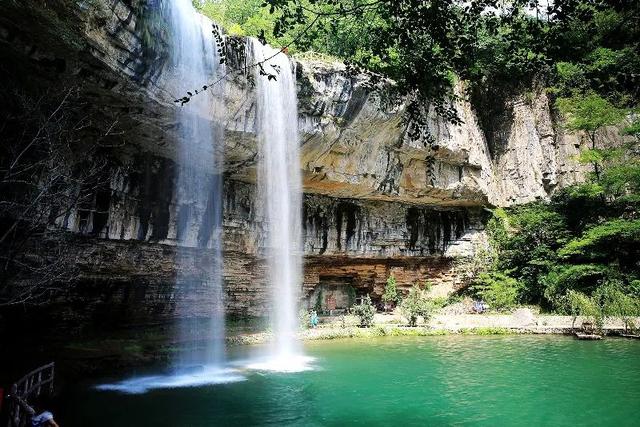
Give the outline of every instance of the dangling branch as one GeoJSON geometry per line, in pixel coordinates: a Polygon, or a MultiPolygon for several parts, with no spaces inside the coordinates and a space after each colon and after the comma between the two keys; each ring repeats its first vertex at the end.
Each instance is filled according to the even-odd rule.
{"type": "MultiPolygon", "coordinates": [[[[182,106],[190,101],[192,97],[207,90],[234,75],[245,72],[255,67],[260,67],[260,75],[265,75],[270,80],[275,80],[277,76],[267,73],[264,69],[264,64],[280,54],[286,52],[291,45],[296,42],[310,30],[317,22],[320,18],[319,14],[294,38],[288,43],[272,55],[264,59],[245,66],[228,71],[220,78],[210,83],[203,85],[201,90],[196,89],[191,91],[187,91],[185,96],[175,99],[173,103],[178,103],[182,106]]],[[[266,41],[262,37],[261,43],[266,45],[266,41]]],[[[221,64],[227,61],[222,59],[221,64]]],[[[216,33],[217,28],[212,32],[216,33]]],[[[220,48],[218,50],[220,53],[220,48]]]]}

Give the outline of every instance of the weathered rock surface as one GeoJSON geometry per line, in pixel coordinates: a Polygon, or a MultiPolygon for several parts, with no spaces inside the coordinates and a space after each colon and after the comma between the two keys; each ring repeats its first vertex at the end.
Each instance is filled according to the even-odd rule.
{"type": "MultiPolygon", "coordinates": [[[[385,99],[385,87],[372,92],[366,75],[349,75],[342,64],[316,61],[296,61],[297,65],[302,156],[301,164],[306,192],[342,197],[394,200],[417,204],[468,206],[514,204],[547,197],[559,185],[566,185],[581,179],[583,170],[571,159],[578,151],[580,140],[563,133],[553,119],[548,98],[542,93],[536,93],[530,101],[514,100],[513,115],[504,119],[505,136],[492,156],[471,105],[462,101],[456,106],[464,125],[454,126],[431,113],[430,127],[437,144],[433,177],[427,174],[428,148],[405,137],[406,126],[402,120],[405,105],[403,99],[385,99]]],[[[51,6],[35,5],[24,7],[8,3],[1,6],[0,35],[5,60],[19,63],[33,75],[43,75],[43,81],[68,78],[83,86],[87,99],[93,102],[102,119],[117,121],[118,128],[125,130],[125,151],[133,153],[148,151],[156,155],[176,159],[175,146],[177,124],[175,99],[192,88],[175,87],[175,77],[167,59],[167,40],[155,40],[153,50],[146,45],[137,29],[136,2],[101,0],[75,3],[63,12],[51,6]]],[[[230,175],[243,180],[252,180],[257,150],[255,142],[255,95],[244,73],[231,70],[254,63],[251,50],[243,39],[229,38],[227,44],[229,78],[220,83],[223,108],[217,110],[226,127],[225,166],[230,175]]]]}
{"type": "MultiPolygon", "coordinates": [[[[545,199],[557,189],[583,179],[584,169],[572,160],[582,146],[579,138],[564,133],[554,117],[548,97],[538,90],[530,100],[514,99],[511,115],[502,119],[500,143],[490,150],[474,110],[467,101],[455,105],[464,124],[455,126],[430,113],[430,129],[438,147],[435,151],[405,136],[404,99],[386,97],[391,81],[372,91],[366,75],[350,75],[342,64],[295,60],[298,86],[301,165],[304,179],[304,247],[306,259],[303,297],[311,298],[314,287],[322,283],[344,282],[379,297],[388,275],[395,275],[402,289],[429,280],[435,283],[454,283],[453,258],[472,256],[476,248],[485,244],[483,208],[545,199]],[[427,167],[427,156],[434,155],[434,168],[427,167]]],[[[96,196],[95,206],[72,212],[57,225],[79,235],[72,258],[83,274],[79,291],[95,296],[93,303],[84,304],[88,313],[109,312],[121,320],[166,319],[184,315],[176,309],[176,300],[190,300],[192,315],[207,309],[197,290],[188,293],[176,277],[205,281],[201,266],[211,254],[206,248],[177,247],[175,184],[181,166],[176,163],[177,120],[175,100],[188,88],[175,88],[165,40],[158,40],[152,49],[140,34],[137,1],[94,0],[51,5],[33,1],[21,6],[13,2],[0,3],[0,62],[10,64],[16,86],[34,88],[73,83],[80,86],[94,120],[114,127],[114,132],[104,137],[112,147],[113,173],[109,187],[96,196]],[[187,257],[191,261],[176,263],[177,257],[187,257]]],[[[213,148],[224,152],[224,276],[229,312],[243,315],[264,315],[271,301],[262,258],[264,230],[254,192],[256,157],[255,93],[246,72],[232,73],[219,87],[215,120],[224,124],[224,147],[213,148]]],[[[227,38],[228,70],[252,64],[252,54],[245,40],[227,38]]],[[[203,231],[206,205],[196,206],[188,230],[197,235],[203,231]]],[[[220,179],[203,169],[203,179],[220,179]]]]}

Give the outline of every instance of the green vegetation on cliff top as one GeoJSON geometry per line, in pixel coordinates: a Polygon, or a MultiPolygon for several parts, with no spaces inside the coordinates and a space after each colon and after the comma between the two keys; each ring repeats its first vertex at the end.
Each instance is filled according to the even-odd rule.
{"type": "Polygon", "coordinates": [[[418,124],[417,133],[427,125],[420,119],[419,104],[426,101],[435,105],[438,112],[453,121],[458,120],[456,112],[446,100],[453,97],[454,74],[467,82],[468,95],[483,111],[496,112],[495,104],[530,90],[533,84],[548,88],[553,95],[564,98],[591,93],[620,108],[637,107],[640,70],[640,12],[635,2],[578,0],[554,1],[550,7],[546,1],[514,0],[508,2],[489,0],[464,2],[445,0],[429,1],[413,0],[205,0],[194,2],[201,12],[219,22],[232,34],[256,36],[276,46],[287,47],[292,52],[314,52],[337,57],[350,63],[357,69],[365,69],[397,80],[399,91],[412,95],[417,102],[409,117],[418,124]]]}

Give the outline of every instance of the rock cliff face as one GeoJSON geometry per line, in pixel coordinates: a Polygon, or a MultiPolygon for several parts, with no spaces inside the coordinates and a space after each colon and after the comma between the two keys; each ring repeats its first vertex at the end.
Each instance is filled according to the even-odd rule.
{"type": "MultiPolygon", "coordinates": [[[[455,105],[464,124],[455,126],[430,113],[430,129],[438,147],[435,151],[405,136],[404,100],[387,96],[392,81],[372,90],[367,75],[350,75],[342,64],[300,60],[295,62],[298,88],[304,197],[305,302],[313,306],[318,286],[334,287],[344,283],[354,288],[357,294],[369,293],[378,298],[387,277],[393,273],[402,289],[428,280],[448,290],[456,283],[453,260],[473,255],[476,248],[486,244],[484,207],[511,205],[549,197],[557,189],[581,180],[585,171],[571,159],[580,151],[580,138],[564,133],[554,118],[548,97],[540,90],[526,99],[513,99],[509,116],[499,118],[501,133],[491,150],[471,104],[462,101],[455,105]],[[436,159],[432,168],[426,166],[429,154],[436,159]]],[[[81,281],[94,302],[85,306],[89,313],[117,312],[128,321],[156,321],[184,315],[175,308],[178,300],[191,299],[192,314],[205,309],[195,293],[187,293],[175,277],[203,278],[201,266],[209,255],[206,248],[177,248],[175,184],[181,165],[176,163],[176,98],[183,95],[171,88],[171,72],[161,40],[152,50],[141,35],[137,3],[123,0],[76,1],[57,7],[33,3],[23,7],[8,1],[0,5],[0,60],[13,64],[16,85],[26,85],[19,75],[36,75],[33,87],[72,82],[81,86],[84,98],[91,103],[95,120],[116,124],[110,183],[95,196],[94,205],[73,211],[56,225],[78,235],[71,257],[81,270],[81,281]],[[193,262],[175,263],[180,256],[190,256],[193,262]],[[136,316],[124,315],[135,306],[136,316]]],[[[247,73],[237,72],[223,83],[215,120],[224,124],[225,159],[223,177],[202,170],[203,179],[224,179],[224,273],[229,313],[260,316],[266,313],[270,303],[262,258],[265,228],[256,205],[255,188],[256,141],[255,94],[247,73]]],[[[229,70],[252,63],[252,54],[245,40],[228,38],[226,46],[229,70]]],[[[205,225],[206,206],[197,206],[188,230],[198,234],[205,225]]]]}

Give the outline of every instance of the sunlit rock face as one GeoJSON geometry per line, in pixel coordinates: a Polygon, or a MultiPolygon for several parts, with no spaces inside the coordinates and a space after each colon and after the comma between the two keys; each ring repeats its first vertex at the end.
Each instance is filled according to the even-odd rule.
{"type": "MultiPolygon", "coordinates": [[[[455,106],[464,124],[454,125],[429,112],[429,127],[436,147],[408,139],[404,119],[405,99],[390,95],[393,82],[385,82],[372,91],[366,74],[350,75],[343,64],[308,60],[297,61],[298,122],[304,191],[303,212],[305,269],[302,298],[312,298],[316,285],[346,283],[379,299],[386,279],[393,274],[402,290],[427,280],[450,289],[457,283],[454,260],[471,256],[485,244],[486,208],[548,199],[554,191],[583,179],[585,170],[573,160],[583,141],[563,131],[544,92],[534,90],[531,97],[510,99],[510,113],[496,118],[490,146],[472,104],[460,100],[455,106]],[[427,156],[434,155],[433,167],[427,165],[427,156]]],[[[0,3],[0,61],[13,68],[15,85],[34,88],[68,84],[78,85],[94,121],[115,126],[108,136],[99,134],[86,142],[108,144],[111,163],[109,184],[97,193],[92,205],[73,211],[56,225],[79,236],[69,262],[77,263],[96,303],[86,305],[104,313],[109,307],[140,308],[131,319],[168,319],[185,315],[176,311],[176,298],[188,298],[175,277],[198,278],[198,262],[183,262],[177,272],[175,247],[180,229],[195,236],[207,232],[206,204],[194,205],[190,224],[178,224],[175,188],[180,168],[175,143],[179,130],[175,99],[185,95],[170,88],[165,41],[158,37],[151,47],[142,35],[138,1],[94,0],[58,5],[0,3]]],[[[217,102],[224,106],[215,118],[225,129],[224,158],[224,275],[229,313],[262,316],[270,305],[264,271],[265,228],[255,193],[257,156],[255,83],[250,72],[231,73],[217,102]]],[[[255,62],[244,38],[226,38],[227,69],[242,68],[255,62]]],[[[213,170],[203,170],[203,179],[214,179],[213,170]]],[[[194,313],[207,308],[193,300],[194,313]]],[[[463,95],[463,83],[456,88],[463,95]]]]}

